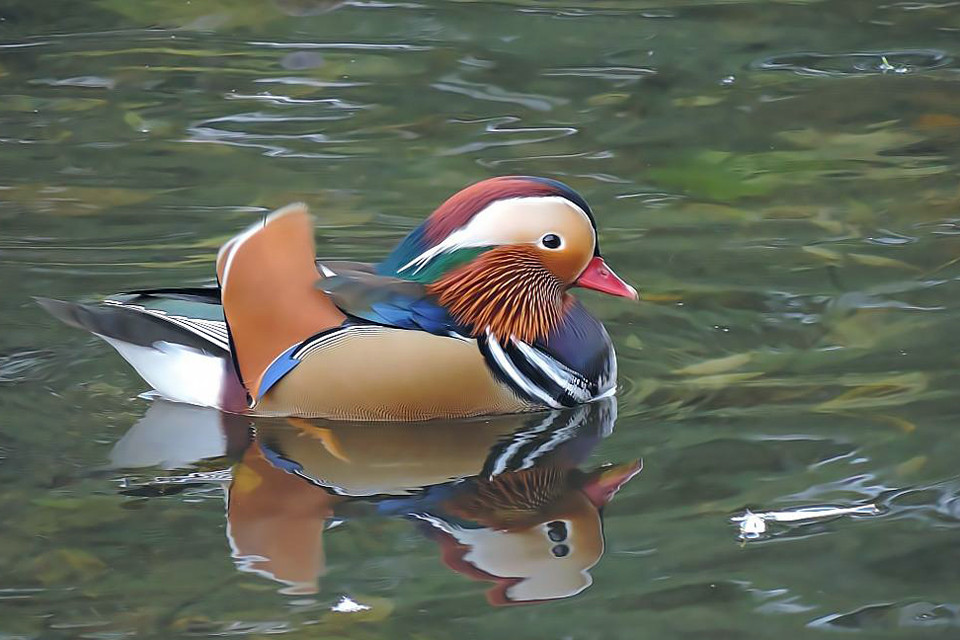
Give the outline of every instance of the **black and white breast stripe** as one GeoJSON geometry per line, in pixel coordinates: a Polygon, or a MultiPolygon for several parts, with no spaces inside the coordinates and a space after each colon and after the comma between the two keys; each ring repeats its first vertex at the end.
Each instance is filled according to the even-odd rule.
{"type": "Polygon", "coordinates": [[[589,402],[612,392],[612,381],[616,378],[615,359],[611,353],[606,370],[597,379],[592,380],[562,363],[545,351],[527,343],[512,338],[503,345],[494,335],[489,333],[477,342],[487,363],[498,377],[523,397],[537,404],[552,408],[570,407],[589,402]]]}
{"type": "Polygon", "coordinates": [[[103,301],[103,304],[129,309],[167,321],[205,340],[226,351],[231,351],[226,323],[221,321],[193,318],[177,315],[169,314],[161,310],[148,308],[140,305],[136,305],[108,299],[103,301]]]}

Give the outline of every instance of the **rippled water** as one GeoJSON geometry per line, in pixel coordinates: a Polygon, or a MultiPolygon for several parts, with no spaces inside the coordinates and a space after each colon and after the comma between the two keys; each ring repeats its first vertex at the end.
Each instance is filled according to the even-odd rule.
{"type": "Polygon", "coordinates": [[[960,273],[960,6],[952,2],[631,2],[626,0],[482,2],[13,0],[0,6],[0,299],[0,639],[162,637],[228,635],[342,638],[797,638],[861,629],[870,637],[954,636],[960,626],[960,480],[955,463],[960,273]],[[639,306],[582,293],[613,335],[622,366],[618,404],[564,414],[396,428],[266,421],[254,425],[205,411],[137,398],[144,385],[105,344],[47,318],[29,296],[90,299],[124,289],[206,282],[219,243],[268,209],[302,199],[318,214],[321,255],[376,260],[440,201],[469,182],[503,173],[540,174],[568,181],[592,202],[610,263],[645,292],[639,306]]]}

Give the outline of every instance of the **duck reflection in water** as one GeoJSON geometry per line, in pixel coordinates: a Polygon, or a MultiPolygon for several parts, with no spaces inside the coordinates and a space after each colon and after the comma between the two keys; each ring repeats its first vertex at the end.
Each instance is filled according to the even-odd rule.
{"type": "MultiPolygon", "coordinates": [[[[593,583],[589,571],[604,553],[601,509],[641,468],[640,460],[583,471],[577,468],[612,429],[617,412],[613,398],[570,410],[449,422],[403,423],[355,423],[252,419],[185,405],[157,401],[112,451],[114,467],[177,466],[224,455],[238,459],[224,488],[227,500],[227,533],[238,568],[284,583],[284,593],[305,594],[318,592],[318,580],[325,572],[323,532],[331,523],[358,512],[359,502],[378,515],[409,519],[438,544],[443,562],[454,570],[475,579],[494,582],[487,599],[495,605],[535,602],[575,596],[593,583]]],[[[197,474],[192,479],[210,481],[207,475],[197,474]]]]}

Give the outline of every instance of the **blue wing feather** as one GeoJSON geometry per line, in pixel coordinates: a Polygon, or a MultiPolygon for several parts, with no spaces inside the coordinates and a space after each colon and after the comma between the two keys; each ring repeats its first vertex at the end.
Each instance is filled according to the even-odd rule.
{"type": "Polygon", "coordinates": [[[468,334],[468,329],[457,322],[443,306],[420,284],[391,277],[367,273],[342,273],[320,280],[317,286],[327,294],[340,309],[350,316],[378,324],[407,329],[421,330],[440,335],[446,335],[452,332],[468,334]]]}

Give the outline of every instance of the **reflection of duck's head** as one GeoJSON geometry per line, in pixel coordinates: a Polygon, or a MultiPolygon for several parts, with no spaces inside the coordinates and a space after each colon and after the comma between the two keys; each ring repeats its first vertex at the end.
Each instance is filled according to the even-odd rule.
{"type": "Polygon", "coordinates": [[[498,584],[487,593],[491,603],[499,605],[562,598],[577,594],[593,582],[588,570],[600,560],[604,547],[600,510],[621,486],[640,471],[641,463],[637,462],[605,467],[590,473],[547,467],[505,473],[489,480],[478,481],[473,492],[453,498],[438,514],[417,514],[438,532],[444,560],[451,568],[475,578],[494,581],[498,584]]]}

